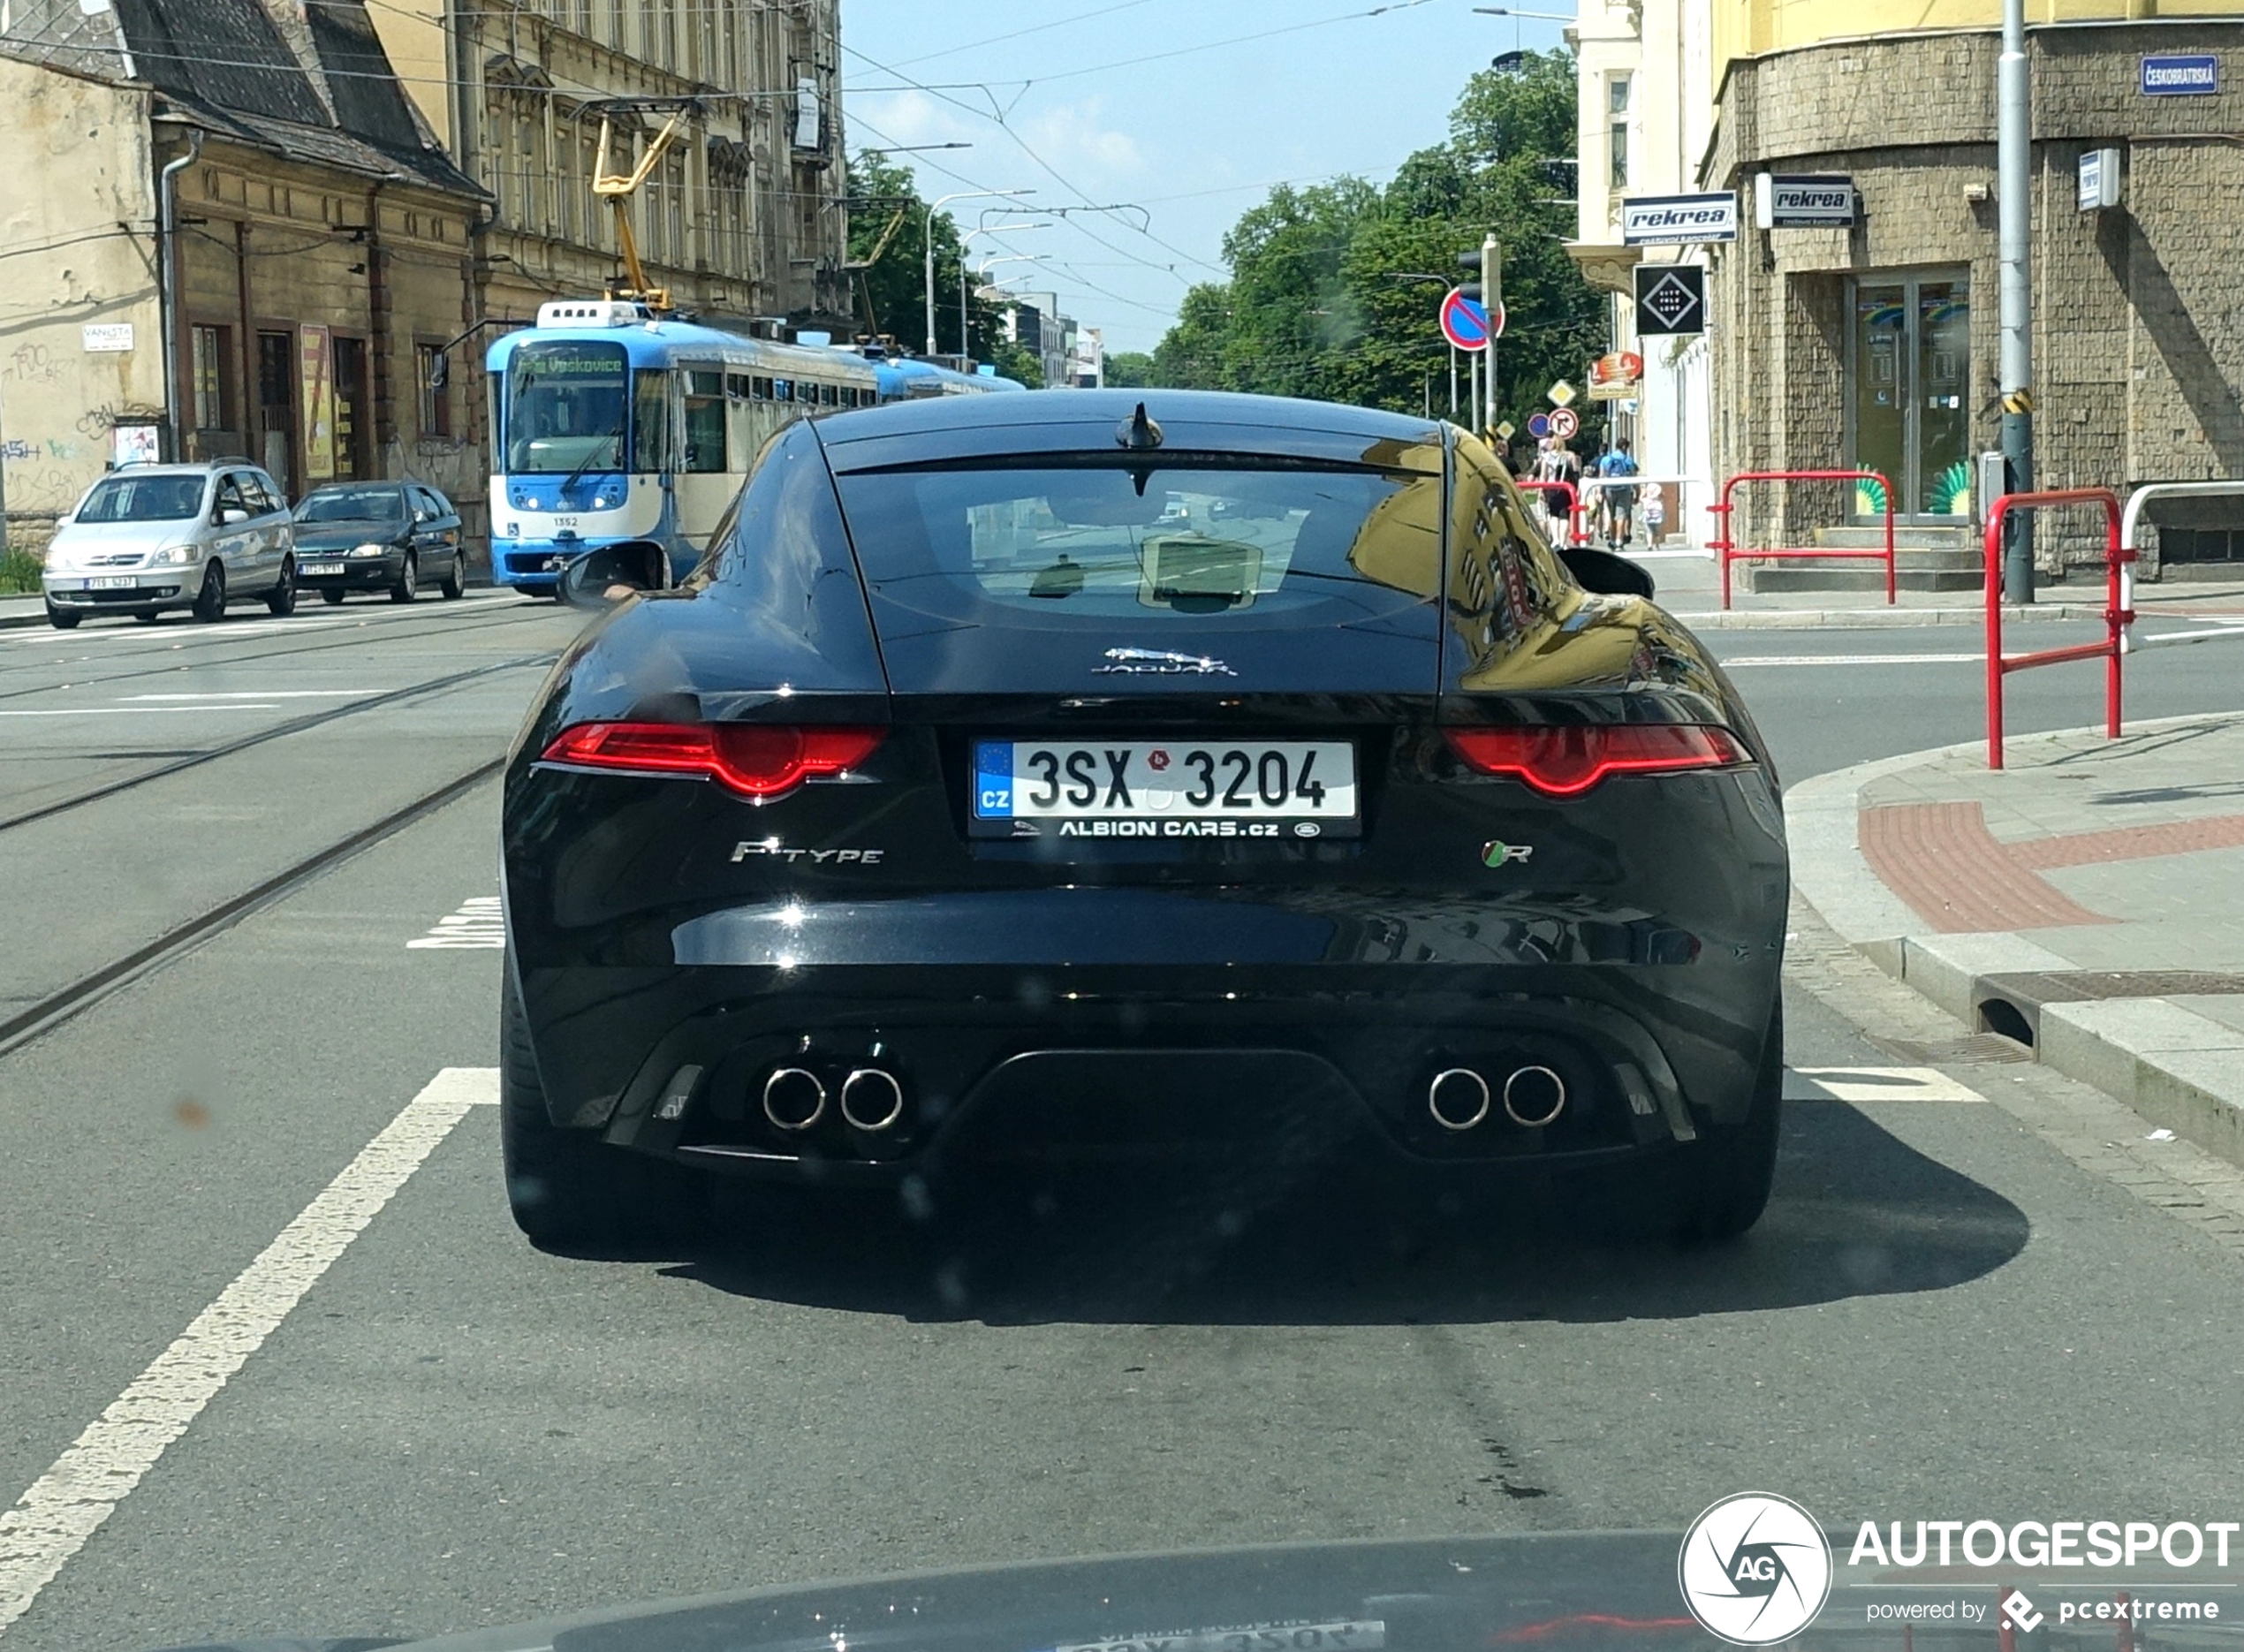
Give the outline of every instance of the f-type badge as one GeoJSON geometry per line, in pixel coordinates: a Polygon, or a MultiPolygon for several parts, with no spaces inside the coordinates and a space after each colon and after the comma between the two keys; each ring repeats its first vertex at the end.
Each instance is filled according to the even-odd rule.
{"type": "Polygon", "coordinates": [[[1149,675],[1219,675],[1234,677],[1238,674],[1221,660],[1177,652],[1127,648],[1106,649],[1104,658],[1110,663],[1095,669],[1095,674],[1149,675]]]}

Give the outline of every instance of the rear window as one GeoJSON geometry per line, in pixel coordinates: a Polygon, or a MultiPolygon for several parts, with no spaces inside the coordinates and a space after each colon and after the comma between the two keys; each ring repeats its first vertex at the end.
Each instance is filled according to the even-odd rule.
{"type": "Polygon", "coordinates": [[[964,618],[993,605],[1095,620],[1174,618],[1185,624],[1278,613],[1297,620],[1319,609],[1338,623],[1414,606],[1429,598],[1438,585],[1440,480],[1432,476],[1382,470],[1121,466],[963,468],[847,474],[839,480],[842,503],[866,578],[886,600],[931,613],[964,618]]]}

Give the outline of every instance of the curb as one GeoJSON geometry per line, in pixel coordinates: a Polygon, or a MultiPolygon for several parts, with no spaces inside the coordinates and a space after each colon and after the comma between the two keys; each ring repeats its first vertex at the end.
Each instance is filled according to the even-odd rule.
{"type": "MultiPolygon", "coordinates": [[[[1672,617],[1694,631],[1774,629],[1875,629],[1920,626],[1983,625],[1984,607],[1880,608],[1869,609],[1672,611],[1672,617]]],[[[2006,606],[2001,610],[2005,622],[2104,619],[2106,610],[2101,604],[2062,603],[2006,606]]]]}
{"type": "MultiPolygon", "coordinates": [[[[1785,804],[1794,885],[1848,945],[1975,1032],[2018,1027],[2028,1033],[2036,1063],[2096,1088],[2233,1164],[2244,1168],[2244,1033],[2165,998],[2043,1002],[2020,977],[2083,971],[2019,933],[1925,934],[1921,918],[1886,887],[1860,854],[1856,830],[1858,794],[1868,782],[1942,758],[1981,751],[1981,742],[1971,741],[1838,769],[1803,782],[1787,792],[1785,804]]],[[[2197,715],[2142,721],[2130,733],[2244,721],[2244,714],[2197,715]]],[[[2081,730],[2012,738],[2014,751],[2079,739],[2081,730]]]]}

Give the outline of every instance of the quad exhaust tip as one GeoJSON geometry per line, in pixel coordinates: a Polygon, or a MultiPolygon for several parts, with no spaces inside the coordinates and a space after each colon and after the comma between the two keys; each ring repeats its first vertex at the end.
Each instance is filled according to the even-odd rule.
{"type": "Polygon", "coordinates": [[[899,1080],[885,1070],[876,1067],[860,1067],[849,1072],[839,1092],[839,1108],[844,1119],[853,1128],[871,1134],[888,1131],[899,1122],[905,1110],[905,1095],[899,1080]]]}
{"type": "Polygon", "coordinates": [[[1466,1068],[1451,1068],[1437,1074],[1429,1085],[1426,1101],[1434,1121],[1444,1129],[1456,1133],[1469,1131],[1482,1123],[1491,1112],[1492,1098],[1489,1084],[1479,1073],[1466,1068]]]}
{"type": "MultiPolygon", "coordinates": [[[[1487,1080],[1475,1070],[1460,1067],[1444,1070],[1429,1082],[1426,1103],[1436,1124],[1444,1130],[1460,1133],[1475,1129],[1490,1118],[1498,1098],[1487,1080]]],[[[1556,1122],[1566,1106],[1567,1090],[1563,1076],[1547,1065],[1531,1065],[1514,1070],[1503,1082],[1500,1098],[1504,1112],[1514,1124],[1528,1129],[1542,1129],[1556,1122]]]]}
{"type": "Polygon", "coordinates": [[[1515,1123],[1528,1128],[1543,1128],[1555,1122],[1565,1110],[1568,1093],[1562,1075],[1544,1065],[1528,1065],[1516,1070],[1505,1081],[1502,1093],[1503,1110],[1515,1123]]]}
{"type": "Polygon", "coordinates": [[[767,1080],[762,1090],[762,1111],[776,1129],[796,1134],[813,1128],[824,1115],[828,1098],[825,1084],[814,1073],[801,1067],[785,1066],[776,1069],[767,1080]]]}

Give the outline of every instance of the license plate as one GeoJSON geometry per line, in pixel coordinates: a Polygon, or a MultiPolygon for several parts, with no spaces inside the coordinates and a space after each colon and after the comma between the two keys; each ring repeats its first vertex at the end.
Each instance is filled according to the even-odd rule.
{"type": "Polygon", "coordinates": [[[973,836],[1103,838],[1205,838],[1354,837],[1360,834],[1353,746],[1345,742],[1181,740],[976,741],[971,821],[973,836]]]}
{"type": "Polygon", "coordinates": [[[1117,1636],[1101,1641],[1059,1645],[1050,1652],[1383,1652],[1386,1645],[1385,1624],[1376,1619],[1333,1623],[1297,1623],[1117,1636]]]}
{"type": "Polygon", "coordinates": [[[101,589],[120,589],[135,587],[139,582],[133,576],[97,576],[88,580],[89,588],[101,589]]]}
{"type": "Polygon", "coordinates": [[[328,563],[307,563],[300,567],[299,572],[306,576],[318,576],[342,575],[345,571],[345,565],[339,562],[328,563]]]}

